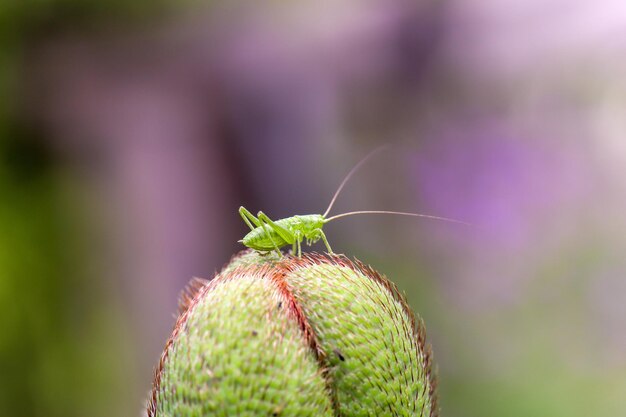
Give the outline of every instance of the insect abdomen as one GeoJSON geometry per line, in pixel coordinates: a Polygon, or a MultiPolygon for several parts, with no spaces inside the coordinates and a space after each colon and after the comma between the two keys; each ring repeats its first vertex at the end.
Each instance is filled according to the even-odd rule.
{"type": "Polygon", "coordinates": [[[275,249],[275,245],[279,248],[289,244],[279,235],[268,227],[265,229],[258,227],[251,231],[242,239],[242,243],[246,246],[256,250],[265,251],[270,251],[275,249]]]}

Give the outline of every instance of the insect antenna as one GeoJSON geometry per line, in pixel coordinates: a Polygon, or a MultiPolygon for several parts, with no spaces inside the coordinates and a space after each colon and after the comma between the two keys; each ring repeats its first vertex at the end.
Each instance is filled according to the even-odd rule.
{"type": "Polygon", "coordinates": [[[472,224],[462,221],[443,217],[424,214],[403,212],[389,211],[369,211],[356,211],[339,214],[326,219],[326,223],[336,219],[355,215],[368,214],[387,214],[407,216],[427,218],[437,220],[455,223],[471,226],[472,224]]]}
{"type": "Polygon", "coordinates": [[[326,210],[323,215],[324,218],[329,213],[337,198],[340,193],[347,182],[356,171],[365,163],[372,157],[379,152],[383,151],[389,147],[389,145],[383,145],[373,150],[357,163],[344,178],[334,194],[326,210]]]}

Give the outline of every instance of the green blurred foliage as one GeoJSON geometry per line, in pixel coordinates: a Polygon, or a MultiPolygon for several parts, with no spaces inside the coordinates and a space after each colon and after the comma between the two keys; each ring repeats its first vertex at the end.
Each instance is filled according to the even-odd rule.
{"type": "Polygon", "coordinates": [[[123,320],[107,294],[106,286],[98,282],[99,277],[88,273],[89,242],[80,242],[76,229],[84,212],[75,194],[75,189],[36,130],[25,126],[19,119],[19,76],[22,57],[31,41],[45,36],[47,31],[94,24],[101,19],[118,19],[145,15],[147,2],[105,1],[84,2],[72,0],[25,0],[0,2],[0,93],[4,99],[0,102],[0,307],[0,416],[85,416],[126,415],[141,408],[141,404],[131,404],[132,392],[120,382],[128,356],[123,340],[123,320]]]}
{"type": "Polygon", "coordinates": [[[69,192],[63,177],[40,142],[19,134],[18,129],[12,129],[13,138],[0,141],[0,231],[0,303],[1,307],[0,323],[3,333],[0,342],[0,416],[72,416],[124,414],[122,407],[128,395],[119,383],[125,361],[121,335],[121,321],[107,299],[103,285],[97,283],[98,276],[88,276],[81,268],[88,245],[80,245],[75,233],[78,206],[69,192]]]}

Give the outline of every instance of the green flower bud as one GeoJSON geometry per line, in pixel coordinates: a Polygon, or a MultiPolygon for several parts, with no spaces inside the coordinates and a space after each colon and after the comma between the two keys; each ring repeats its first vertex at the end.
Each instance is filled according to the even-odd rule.
{"type": "Polygon", "coordinates": [[[426,344],[423,324],[415,319],[405,300],[392,283],[369,267],[338,255],[305,254],[300,258],[291,256],[261,255],[254,251],[245,251],[238,255],[211,281],[195,281],[182,300],[181,313],[157,367],[152,394],[148,404],[148,417],[235,416],[343,416],[434,416],[438,414],[435,380],[432,370],[430,349],[426,344]]]}

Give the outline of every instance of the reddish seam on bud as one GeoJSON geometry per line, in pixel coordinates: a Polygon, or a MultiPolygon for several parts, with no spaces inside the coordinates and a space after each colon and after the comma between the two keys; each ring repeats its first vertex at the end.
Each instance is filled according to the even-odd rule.
{"type": "MultiPolygon", "coordinates": [[[[182,293],[179,302],[179,315],[172,332],[166,343],[155,372],[152,390],[147,407],[147,417],[156,417],[157,405],[157,397],[159,392],[163,370],[173,343],[184,328],[191,314],[202,298],[216,286],[244,275],[256,275],[257,279],[267,279],[271,281],[286,301],[286,312],[291,319],[296,321],[308,345],[312,350],[322,369],[326,368],[325,354],[320,348],[316,336],[302,309],[289,289],[285,280],[286,269],[283,261],[273,264],[240,266],[224,274],[219,274],[210,281],[194,278],[182,293]]],[[[332,393],[330,382],[327,377],[327,373],[323,372],[329,393],[332,393]]],[[[337,410],[335,401],[332,406],[337,410]]]]}

